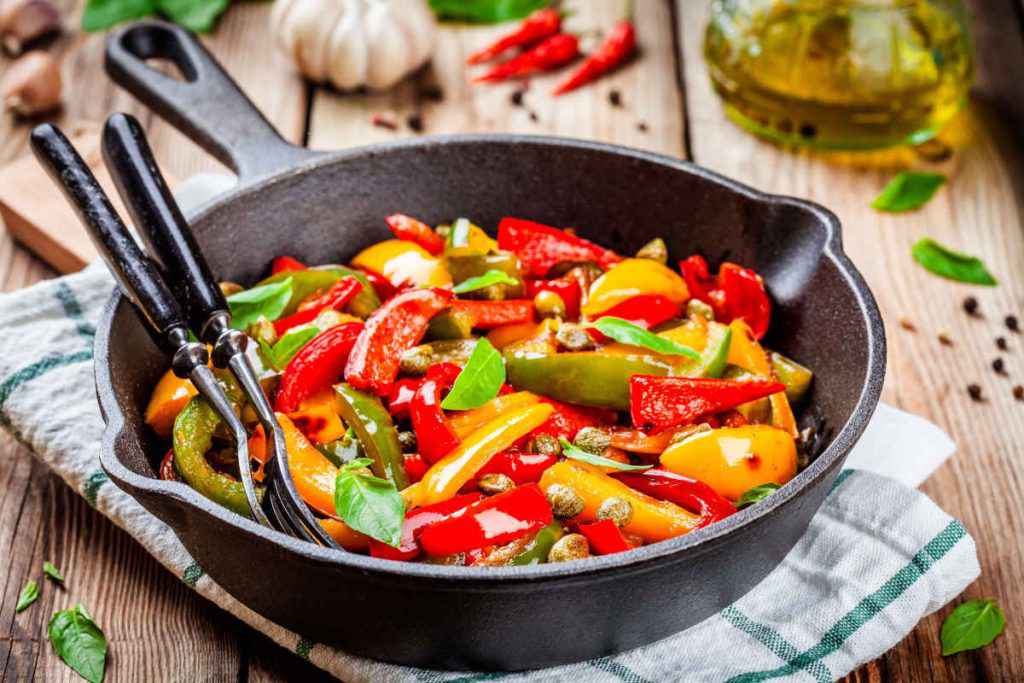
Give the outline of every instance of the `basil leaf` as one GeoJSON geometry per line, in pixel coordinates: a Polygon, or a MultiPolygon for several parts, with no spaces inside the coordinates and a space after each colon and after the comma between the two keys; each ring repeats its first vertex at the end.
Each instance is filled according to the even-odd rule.
{"type": "Polygon", "coordinates": [[[446,246],[450,248],[463,247],[468,246],[471,223],[467,218],[458,218],[452,226],[449,232],[446,246]]]}
{"type": "Polygon", "coordinates": [[[888,212],[904,212],[918,209],[928,202],[946,181],[946,176],[940,174],[916,172],[903,172],[898,175],[884,188],[882,192],[872,203],[872,207],[878,210],[888,212]]]}
{"type": "Polygon", "coordinates": [[[524,18],[532,12],[550,4],[550,0],[430,0],[430,6],[440,19],[456,20],[477,23],[496,23],[524,18]]]}
{"type": "Polygon", "coordinates": [[[37,600],[39,596],[39,588],[36,580],[29,580],[25,585],[19,596],[15,609],[16,613],[21,612],[37,600]]]}
{"type": "Polygon", "coordinates": [[[458,376],[450,391],[440,405],[444,410],[466,410],[476,408],[497,396],[506,378],[506,370],[502,356],[486,338],[480,337],[467,363],[458,376]]]}
{"type": "Polygon", "coordinates": [[[485,288],[491,286],[501,284],[512,286],[518,285],[519,281],[513,278],[503,271],[492,269],[479,276],[469,278],[454,287],[453,292],[457,294],[461,294],[485,288]]]}
{"type": "Polygon", "coordinates": [[[394,547],[400,546],[405,512],[405,502],[393,482],[367,473],[363,470],[373,464],[369,458],[358,458],[342,467],[337,476],[334,497],[335,508],[338,515],[348,526],[375,539],[394,547]]]}
{"type": "Polygon", "coordinates": [[[47,560],[43,565],[43,570],[46,575],[56,582],[63,583],[65,579],[58,568],[47,560]]]}
{"type": "Polygon", "coordinates": [[[102,631],[95,623],[82,605],[79,604],[72,608],[56,612],[51,619],[48,626],[48,636],[58,656],[70,667],[91,683],[100,683],[104,676],[105,662],[107,651],[107,641],[102,631]]]}
{"type": "Polygon", "coordinates": [[[564,437],[558,437],[562,448],[562,453],[565,457],[597,466],[610,467],[623,471],[639,471],[649,469],[652,465],[637,465],[625,464],[609,458],[591,453],[575,446],[564,437]]]}
{"type": "Polygon", "coordinates": [[[736,506],[737,509],[743,509],[763,500],[782,487],[774,483],[766,483],[754,487],[743,493],[737,501],[736,506]]]}
{"type": "Polygon", "coordinates": [[[932,273],[953,280],[966,283],[990,286],[994,286],[999,283],[990,273],[982,262],[978,258],[951,250],[928,238],[922,238],[912,247],[912,255],[917,262],[932,273]]]}
{"type": "Polygon", "coordinates": [[[226,10],[229,4],[229,0],[156,0],[159,11],[173,22],[196,32],[205,33],[212,30],[218,17],[226,10]]]}
{"type": "Polygon", "coordinates": [[[958,652],[977,649],[989,645],[1005,628],[1005,615],[994,599],[975,599],[963,603],[953,610],[943,623],[941,630],[942,655],[947,656],[958,652]]]}
{"type": "Polygon", "coordinates": [[[81,22],[81,28],[85,31],[90,32],[104,30],[120,23],[141,18],[153,14],[156,10],[156,0],[87,0],[81,22]]]}
{"type": "Polygon", "coordinates": [[[276,370],[283,371],[294,356],[310,341],[319,334],[320,330],[312,325],[288,330],[273,346],[262,340],[259,341],[260,346],[267,359],[276,370]]]}
{"type": "Polygon", "coordinates": [[[232,326],[238,329],[243,330],[262,316],[271,321],[275,320],[281,316],[291,297],[293,278],[289,277],[282,281],[255,287],[229,296],[227,300],[232,318],[232,326]]]}
{"type": "Polygon", "coordinates": [[[626,320],[612,316],[603,316],[590,325],[612,339],[621,343],[646,348],[660,354],[669,355],[682,355],[695,360],[700,360],[701,356],[697,351],[666,338],[655,334],[626,320]]]}

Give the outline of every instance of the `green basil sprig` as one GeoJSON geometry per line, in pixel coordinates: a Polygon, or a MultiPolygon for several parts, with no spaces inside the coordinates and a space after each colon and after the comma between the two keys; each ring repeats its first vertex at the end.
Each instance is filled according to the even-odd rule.
{"type": "Polygon", "coordinates": [[[603,316],[590,325],[607,336],[621,343],[646,348],[660,354],[669,355],[682,355],[697,361],[701,360],[700,354],[695,350],[671,340],[653,333],[624,319],[612,316],[603,316]]]}
{"type": "Polygon", "coordinates": [[[975,257],[951,250],[928,238],[924,238],[913,244],[912,253],[915,260],[930,272],[949,279],[965,283],[989,286],[994,286],[999,283],[991,274],[981,260],[975,257]]]}
{"type": "Polygon", "coordinates": [[[994,599],[974,599],[963,603],[953,610],[943,623],[941,630],[942,655],[947,656],[963,651],[978,649],[991,643],[1005,629],[1005,615],[994,599]]]}
{"type": "Polygon", "coordinates": [[[104,676],[107,641],[102,631],[95,623],[82,604],[78,604],[72,608],[56,612],[51,619],[48,626],[48,636],[58,656],[70,667],[91,683],[100,683],[104,676]]]}
{"type": "Polygon", "coordinates": [[[401,543],[405,509],[404,500],[392,481],[368,473],[365,469],[371,466],[373,461],[368,458],[357,458],[341,467],[336,479],[334,503],[337,514],[348,526],[370,537],[394,547],[399,547],[401,543]]]}
{"type": "Polygon", "coordinates": [[[737,501],[736,505],[737,509],[743,509],[763,500],[779,489],[780,485],[773,483],[766,483],[754,487],[743,493],[737,501]]]}
{"type": "Polygon", "coordinates": [[[38,583],[34,580],[29,580],[25,585],[20,594],[15,609],[16,613],[20,613],[38,599],[40,593],[38,583]]]}
{"type": "Polygon", "coordinates": [[[461,294],[485,288],[490,286],[502,284],[512,286],[517,286],[520,282],[503,271],[491,269],[481,275],[469,278],[454,287],[453,292],[457,294],[461,294]]]}
{"type": "Polygon", "coordinates": [[[444,410],[469,410],[480,406],[497,396],[506,378],[506,369],[501,355],[486,338],[481,337],[477,342],[467,363],[458,376],[450,391],[440,405],[444,410]]]}
{"type": "Polygon", "coordinates": [[[158,14],[163,16],[175,23],[197,32],[203,33],[211,31],[219,16],[227,9],[230,0],[87,0],[81,23],[82,30],[89,32],[104,30],[120,23],[158,14]]]}
{"type": "Polygon", "coordinates": [[[277,282],[263,285],[239,292],[228,297],[227,300],[232,318],[232,326],[237,329],[243,330],[262,316],[271,321],[278,319],[284,311],[292,295],[293,278],[289,277],[277,282]]]}
{"type": "Polygon", "coordinates": [[[532,12],[550,4],[550,0],[430,0],[430,6],[440,19],[463,21],[475,23],[498,23],[523,18],[532,12]]]}
{"type": "Polygon", "coordinates": [[[319,334],[320,330],[312,325],[289,330],[272,346],[263,340],[258,341],[266,358],[276,370],[283,371],[295,355],[310,341],[319,334]]]}
{"type": "Polygon", "coordinates": [[[639,471],[649,469],[652,465],[634,465],[619,462],[615,460],[591,453],[575,446],[564,437],[558,437],[562,448],[562,453],[565,457],[597,466],[606,467],[610,467],[622,471],[639,471]]]}
{"type": "Polygon", "coordinates": [[[58,583],[63,583],[65,579],[59,569],[55,565],[48,561],[45,561],[43,565],[43,570],[45,574],[58,583]]]}
{"type": "Polygon", "coordinates": [[[915,210],[927,203],[947,180],[944,175],[924,172],[903,172],[890,181],[879,196],[872,202],[872,207],[878,210],[888,212],[903,212],[915,210]]]}

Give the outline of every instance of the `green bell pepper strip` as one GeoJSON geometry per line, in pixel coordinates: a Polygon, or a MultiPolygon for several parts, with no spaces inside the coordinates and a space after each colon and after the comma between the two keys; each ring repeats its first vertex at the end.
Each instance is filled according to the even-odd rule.
{"type": "Polygon", "coordinates": [[[768,355],[774,373],[779,381],[786,386],[786,396],[791,404],[797,404],[806,396],[813,378],[813,371],[777,352],[771,351],[768,355]]]}
{"type": "Polygon", "coordinates": [[[505,290],[506,298],[518,298],[523,296],[523,286],[517,257],[512,252],[501,252],[489,254],[482,254],[467,248],[457,248],[449,251],[445,258],[447,269],[453,280],[453,284],[457,285],[471,278],[481,276],[491,270],[498,270],[519,281],[518,285],[501,285],[505,290]]]}
{"type": "Polygon", "coordinates": [[[551,548],[564,534],[564,530],[560,522],[556,521],[540,530],[535,537],[525,549],[511,560],[510,565],[533,565],[547,562],[547,558],[551,548]]]}
{"type": "Polygon", "coordinates": [[[471,338],[474,319],[468,312],[448,309],[433,317],[430,321],[424,339],[433,340],[455,340],[471,338]]]}
{"type": "Polygon", "coordinates": [[[380,301],[370,282],[362,272],[340,265],[325,265],[294,271],[284,271],[260,281],[256,286],[274,283],[292,277],[292,295],[282,315],[288,315],[296,311],[300,303],[318,291],[326,290],[343,277],[349,275],[357,279],[362,285],[362,290],[347,304],[346,309],[351,314],[364,319],[380,306],[380,301]]]}
{"type": "Polygon", "coordinates": [[[708,323],[707,341],[699,361],[687,361],[672,374],[679,376],[694,377],[721,378],[726,368],[732,332],[729,326],[713,322],[708,323]]]}
{"type": "Polygon", "coordinates": [[[346,424],[353,429],[367,456],[373,460],[372,470],[375,475],[391,480],[399,491],[410,485],[404,466],[404,459],[396,429],[387,410],[379,399],[372,395],[358,390],[346,383],[335,384],[336,407],[346,424]]]}

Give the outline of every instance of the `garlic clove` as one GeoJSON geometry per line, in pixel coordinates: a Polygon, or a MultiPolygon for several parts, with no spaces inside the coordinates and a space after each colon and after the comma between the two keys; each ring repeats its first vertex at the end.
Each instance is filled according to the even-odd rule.
{"type": "Polygon", "coordinates": [[[364,23],[365,38],[368,45],[372,46],[372,58],[369,62],[366,77],[366,83],[369,88],[381,90],[389,88],[403,78],[409,71],[411,58],[410,47],[391,13],[392,9],[389,3],[374,3],[367,11],[364,23]]]}
{"type": "Polygon", "coordinates": [[[326,72],[324,54],[330,35],[329,30],[341,8],[339,3],[324,4],[321,0],[291,0],[291,6],[284,24],[279,28],[288,38],[288,51],[300,71],[311,80],[320,81],[326,79],[326,72]]]}
{"type": "Polygon", "coordinates": [[[61,19],[59,11],[49,0],[0,0],[0,41],[6,53],[17,56],[21,54],[26,44],[50,34],[61,30],[61,19]]]}
{"type": "Polygon", "coordinates": [[[333,29],[328,49],[328,62],[330,66],[327,75],[334,86],[343,90],[350,90],[365,84],[370,56],[369,44],[363,30],[363,25],[365,18],[362,0],[343,0],[345,11],[340,21],[333,29]]]}
{"type": "Polygon", "coordinates": [[[25,54],[13,62],[0,77],[0,96],[3,100],[4,108],[22,116],[30,116],[47,112],[57,108],[61,102],[62,80],[58,62],[46,52],[35,50],[25,54]]]}
{"type": "Polygon", "coordinates": [[[432,57],[436,43],[437,29],[437,24],[435,16],[425,0],[391,0],[396,19],[409,37],[411,48],[409,70],[417,69],[425,63],[432,57]]]}

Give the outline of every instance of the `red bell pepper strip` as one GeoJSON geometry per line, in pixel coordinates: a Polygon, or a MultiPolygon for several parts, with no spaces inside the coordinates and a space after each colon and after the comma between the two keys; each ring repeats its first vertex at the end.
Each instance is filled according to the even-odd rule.
{"type": "Polygon", "coordinates": [[[664,322],[679,317],[681,313],[681,307],[663,295],[659,294],[639,295],[623,301],[601,314],[601,316],[611,316],[621,318],[640,326],[649,329],[664,322]]]}
{"type": "Polygon", "coordinates": [[[402,539],[399,549],[374,539],[370,539],[370,554],[374,557],[403,561],[408,561],[416,558],[420,553],[420,548],[416,538],[418,532],[427,526],[444,519],[453,513],[463,509],[481,499],[481,493],[470,493],[431,505],[412,509],[407,511],[402,530],[402,539]]]}
{"type": "Polygon", "coordinates": [[[633,375],[630,379],[631,418],[637,427],[650,426],[660,429],[690,422],[701,416],[726,411],[739,405],[765,397],[784,390],[784,385],[775,381],[761,378],[745,380],[675,377],[664,377],[648,375],[633,375]]]}
{"type": "Polygon", "coordinates": [[[419,453],[403,454],[404,468],[410,484],[420,481],[430,466],[422,457],[419,453]]]}
{"type": "Polygon", "coordinates": [[[605,519],[596,522],[578,525],[578,531],[587,538],[592,551],[598,555],[606,555],[631,550],[632,546],[626,540],[618,526],[611,519],[605,519]]]}
{"type": "Polygon", "coordinates": [[[307,266],[301,262],[289,256],[279,256],[272,261],[271,268],[271,275],[275,275],[282,272],[288,272],[306,270],[307,266]]]}
{"type": "Polygon", "coordinates": [[[469,551],[491,545],[501,545],[539,529],[551,522],[553,517],[551,508],[537,484],[528,484],[477,502],[425,528],[419,536],[420,545],[428,555],[443,556],[469,551]]]}
{"type": "Polygon", "coordinates": [[[448,424],[440,404],[443,398],[442,393],[451,388],[461,371],[460,367],[452,363],[438,363],[429,368],[423,381],[417,389],[410,406],[410,415],[420,454],[428,463],[435,463],[460,445],[460,440],[448,424]]]}
{"type": "Polygon", "coordinates": [[[346,323],[331,328],[319,334],[304,346],[290,361],[283,372],[275,402],[275,411],[286,413],[297,411],[302,400],[320,390],[328,387],[339,380],[345,368],[357,339],[365,329],[363,323],[346,323]]]}
{"type": "Polygon", "coordinates": [[[556,456],[543,454],[528,453],[510,449],[497,454],[478,472],[477,477],[487,474],[505,474],[517,485],[539,482],[542,473],[557,461],[556,456]]]}
{"type": "Polygon", "coordinates": [[[615,472],[610,475],[631,488],[656,498],[674,503],[700,516],[697,528],[703,527],[720,520],[736,512],[734,505],[704,482],[659,468],[655,468],[639,472],[615,472]]]}
{"type": "Polygon", "coordinates": [[[472,65],[480,64],[494,59],[510,49],[530,46],[545,38],[559,33],[561,24],[561,15],[555,9],[545,8],[532,12],[520,25],[517,30],[500,38],[485,48],[471,54],[467,60],[467,64],[472,65]]]}
{"type": "Polygon", "coordinates": [[[443,253],[445,246],[444,240],[428,225],[407,215],[399,214],[393,214],[385,219],[386,223],[398,239],[414,242],[433,255],[437,256],[443,253]]]}
{"type": "Polygon", "coordinates": [[[167,452],[162,460],[158,470],[158,475],[160,479],[167,481],[178,481],[178,477],[173,465],[174,451],[172,447],[167,452]]]}
{"type": "Polygon", "coordinates": [[[447,306],[452,296],[452,291],[437,288],[409,290],[396,295],[375,311],[367,321],[349,356],[344,374],[347,382],[358,389],[384,396],[389,393],[398,373],[401,354],[419,342],[425,333],[430,319],[447,306]]]}
{"type": "Polygon", "coordinates": [[[526,76],[560,66],[579,56],[579,41],[575,35],[560,33],[547,38],[532,48],[508,60],[493,67],[483,74],[473,79],[472,83],[499,82],[513,78],[526,76]]]}
{"type": "Polygon", "coordinates": [[[636,47],[636,35],[633,23],[627,19],[622,19],[615,24],[599,47],[566,79],[559,84],[553,91],[553,95],[558,96],[580,87],[596,79],[603,74],[622,64],[633,52],[636,47]]]}
{"type": "Polygon", "coordinates": [[[393,386],[389,395],[388,404],[388,410],[392,417],[396,419],[400,419],[408,416],[412,401],[415,394],[422,382],[421,378],[405,378],[397,381],[393,386]]]}
{"type": "Polygon", "coordinates": [[[502,301],[472,300],[453,300],[450,307],[457,312],[463,312],[471,316],[474,328],[483,329],[491,329],[505,325],[534,321],[534,306],[532,300],[526,299],[511,299],[502,301]]]}
{"type": "Polygon", "coordinates": [[[364,267],[357,269],[365,275],[381,302],[385,302],[397,293],[397,288],[388,280],[378,273],[364,267]]]}
{"type": "Polygon", "coordinates": [[[300,306],[300,310],[290,315],[273,322],[274,329],[279,336],[284,334],[292,328],[311,322],[322,312],[327,309],[340,310],[361,291],[362,285],[357,279],[351,276],[345,276],[332,285],[324,294],[300,306]]]}
{"type": "Polygon", "coordinates": [[[694,255],[680,262],[679,266],[691,296],[712,306],[717,321],[727,324],[738,318],[747,323],[756,339],[760,340],[768,330],[771,314],[771,303],[764,286],[762,278],[753,270],[728,262],[722,264],[716,277],[711,278],[706,260],[701,255],[694,255]]]}
{"type": "Polygon", "coordinates": [[[580,313],[581,295],[581,288],[578,281],[568,278],[537,280],[533,279],[525,280],[525,291],[527,296],[532,298],[542,291],[549,291],[558,295],[566,306],[566,319],[573,320],[578,319],[580,313]]]}
{"type": "Polygon", "coordinates": [[[544,397],[540,401],[553,405],[555,410],[546,422],[539,426],[528,435],[526,440],[540,434],[546,434],[556,437],[563,437],[572,441],[578,432],[585,427],[595,427],[612,424],[618,419],[615,411],[599,408],[575,406],[544,397]]]}
{"type": "Polygon", "coordinates": [[[521,219],[506,217],[500,222],[498,230],[498,242],[499,248],[516,253],[525,274],[532,277],[545,277],[551,267],[563,262],[579,262],[592,261],[605,269],[622,259],[619,255],[594,243],[553,227],[521,219]]]}

